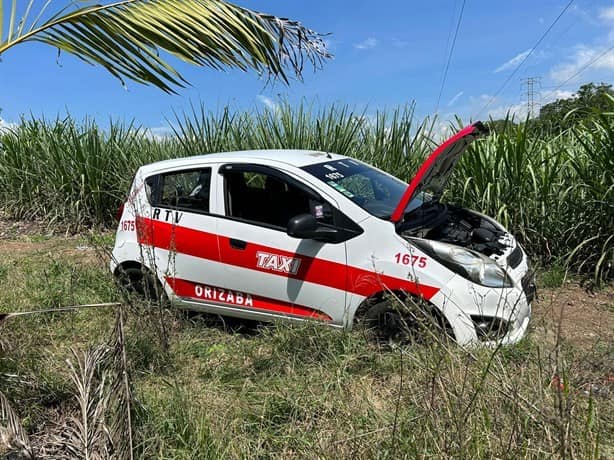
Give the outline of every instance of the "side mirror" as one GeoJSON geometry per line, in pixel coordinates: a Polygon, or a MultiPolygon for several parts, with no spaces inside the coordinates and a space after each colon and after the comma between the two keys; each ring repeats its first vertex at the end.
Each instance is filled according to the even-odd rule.
{"type": "Polygon", "coordinates": [[[291,218],[287,225],[287,234],[292,237],[306,239],[310,239],[327,242],[337,242],[339,232],[337,229],[320,224],[312,214],[301,214],[291,218]]]}

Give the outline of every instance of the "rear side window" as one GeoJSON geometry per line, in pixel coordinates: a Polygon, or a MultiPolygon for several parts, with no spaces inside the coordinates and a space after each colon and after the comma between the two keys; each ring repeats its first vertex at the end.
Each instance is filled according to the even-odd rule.
{"type": "Polygon", "coordinates": [[[209,212],[209,207],[211,180],[211,168],[199,168],[162,174],[150,177],[145,181],[149,192],[149,198],[152,205],[158,207],[177,209],[198,212],[209,212]]]}

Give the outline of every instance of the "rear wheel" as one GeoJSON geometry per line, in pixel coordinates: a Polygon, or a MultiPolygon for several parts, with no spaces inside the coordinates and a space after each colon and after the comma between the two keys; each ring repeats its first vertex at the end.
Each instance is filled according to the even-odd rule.
{"type": "MultiPolygon", "coordinates": [[[[118,282],[124,293],[128,295],[127,301],[137,314],[142,315],[141,318],[148,318],[152,325],[155,325],[162,349],[166,352],[169,348],[169,338],[168,325],[169,318],[166,311],[170,304],[162,286],[158,280],[150,271],[143,267],[137,266],[132,266],[128,267],[120,267],[117,278],[118,282]]],[[[147,321],[143,324],[145,327],[147,321]]]]}
{"type": "Polygon", "coordinates": [[[121,287],[129,294],[134,295],[141,300],[151,303],[159,304],[167,302],[167,298],[163,288],[151,272],[144,268],[140,267],[128,267],[126,268],[120,268],[120,272],[118,276],[118,281],[121,287]]]}

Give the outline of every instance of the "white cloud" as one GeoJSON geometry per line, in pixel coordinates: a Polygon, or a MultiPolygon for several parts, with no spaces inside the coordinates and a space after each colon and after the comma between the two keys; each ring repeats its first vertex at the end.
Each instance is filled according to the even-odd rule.
{"type": "MultiPolygon", "coordinates": [[[[458,116],[467,123],[478,120],[485,121],[491,118],[496,120],[505,118],[507,114],[518,122],[526,119],[528,111],[527,101],[516,97],[511,98],[500,96],[493,98],[491,94],[481,94],[479,95],[466,95],[462,99],[463,103],[455,106],[452,112],[441,116],[439,120],[444,120],[447,122],[453,122],[455,117],[458,116]]],[[[573,92],[559,89],[557,90],[545,90],[541,91],[539,102],[542,106],[557,99],[568,98],[573,96],[573,92]]],[[[530,116],[535,117],[539,115],[539,107],[538,105],[530,116]]],[[[441,134],[446,134],[445,126],[441,126],[439,130],[441,134]]]]}
{"type": "MultiPolygon", "coordinates": [[[[550,77],[556,82],[562,82],[570,78],[593,60],[606,51],[605,47],[590,47],[579,44],[575,49],[568,62],[557,65],[550,72],[550,77]]],[[[591,69],[614,71],[614,50],[611,51],[599,58],[590,65],[591,69]]]]}
{"type": "MultiPolygon", "coordinates": [[[[527,104],[522,102],[517,104],[505,105],[501,105],[489,109],[486,117],[485,118],[502,119],[509,115],[510,118],[514,117],[513,118],[518,121],[522,121],[526,118],[528,111],[527,104]]],[[[538,116],[538,112],[531,115],[534,116],[538,116]]]]}
{"type": "Polygon", "coordinates": [[[614,21],[614,6],[610,7],[608,7],[601,10],[599,15],[600,19],[604,20],[605,21],[614,21]]]}
{"type": "Polygon", "coordinates": [[[434,125],[431,133],[431,137],[433,141],[437,144],[441,143],[450,137],[456,130],[451,124],[450,120],[453,120],[454,118],[452,114],[447,114],[439,118],[438,118],[434,125]]]}
{"type": "Polygon", "coordinates": [[[541,93],[541,106],[545,105],[559,99],[567,99],[573,96],[575,92],[563,90],[557,89],[559,90],[553,90],[545,91],[541,93]]]}
{"type": "Polygon", "coordinates": [[[508,70],[516,66],[521,62],[531,53],[532,49],[529,49],[520,53],[511,59],[504,63],[494,70],[494,73],[498,73],[503,71],[508,70]]]}
{"type": "Polygon", "coordinates": [[[515,120],[525,120],[528,111],[526,102],[521,102],[513,103],[501,97],[497,97],[493,99],[492,95],[486,94],[481,94],[480,96],[469,96],[469,104],[462,112],[467,113],[475,122],[477,119],[484,121],[490,118],[497,119],[505,118],[508,113],[510,117],[514,117],[515,120]]]}
{"type": "Polygon", "coordinates": [[[366,127],[375,127],[377,123],[377,115],[375,114],[370,114],[364,113],[363,115],[357,116],[354,117],[354,120],[359,123],[366,127]]]}
{"type": "MultiPolygon", "coordinates": [[[[498,102],[494,100],[497,105],[489,109],[487,113],[482,119],[486,119],[491,117],[496,120],[505,118],[508,113],[511,118],[513,116],[516,121],[523,121],[526,119],[528,112],[528,108],[526,100],[513,104],[507,104],[502,101],[498,102]]],[[[558,90],[543,91],[540,95],[540,105],[536,107],[531,114],[531,118],[538,117],[540,107],[558,99],[564,99],[572,97],[574,93],[570,91],[558,90]]]]}
{"type": "Polygon", "coordinates": [[[547,98],[562,99],[569,98],[575,93],[571,91],[562,90],[558,89],[559,90],[549,91],[545,91],[542,96],[543,98],[547,98]]]}
{"type": "Polygon", "coordinates": [[[361,42],[354,44],[355,49],[364,50],[372,49],[376,47],[378,43],[377,39],[373,37],[370,37],[365,40],[361,42]]]}
{"type": "Polygon", "coordinates": [[[146,128],[144,133],[147,138],[154,140],[162,140],[169,137],[173,136],[173,129],[169,126],[161,126],[157,127],[146,128]]]}
{"type": "Polygon", "coordinates": [[[576,4],[573,4],[569,10],[569,14],[575,17],[574,21],[580,20],[587,24],[593,25],[594,26],[598,25],[598,21],[597,21],[593,12],[584,9],[578,6],[577,2],[576,4]]]}
{"type": "Polygon", "coordinates": [[[1,133],[8,130],[16,128],[18,126],[14,123],[8,122],[5,120],[1,118],[0,119],[0,133],[1,133]]]}
{"type": "Polygon", "coordinates": [[[259,101],[260,102],[266,106],[269,110],[274,111],[278,111],[279,107],[277,103],[271,98],[267,96],[260,94],[256,96],[259,101]]]}
{"type": "Polygon", "coordinates": [[[449,107],[456,103],[460,97],[464,94],[464,91],[460,91],[453,97],[451,99],[448,103],[447,106],[449,107]]]}

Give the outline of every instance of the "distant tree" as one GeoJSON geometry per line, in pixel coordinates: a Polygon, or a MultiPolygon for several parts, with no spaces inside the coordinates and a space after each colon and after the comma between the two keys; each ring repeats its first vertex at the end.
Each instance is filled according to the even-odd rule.
{"type": "Polygon", "coordinates": [[[537,128],[541,128],[546,129],[552,132],[560,132],[576,125],[580,122],[590,119],[599,114],[614,111],[614,91],[611,84],[601,83],[599,84],[589,83],[581,86],[577,92],[569,98],[559,99],[551,103],[544,105],[540,110],[539,116],[533,121],[537,128]]]}

